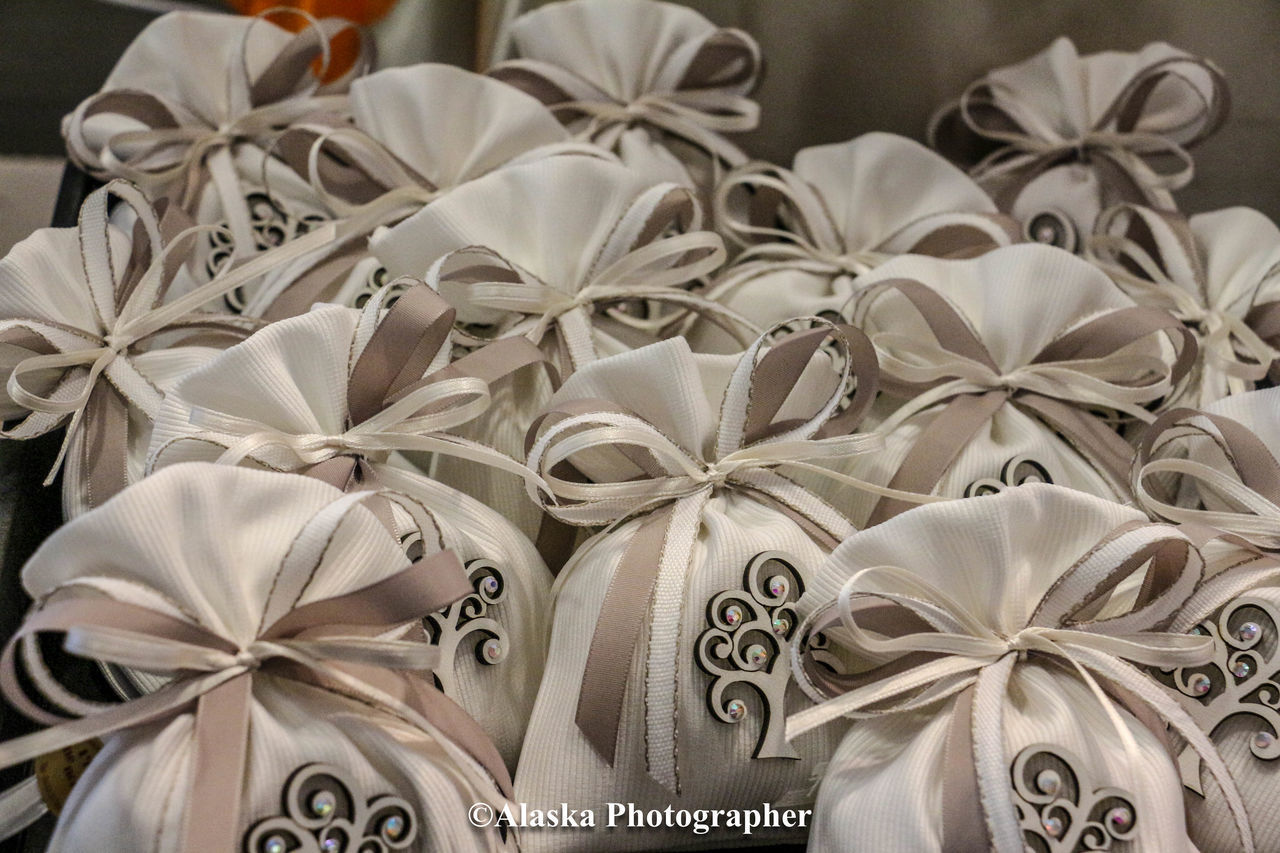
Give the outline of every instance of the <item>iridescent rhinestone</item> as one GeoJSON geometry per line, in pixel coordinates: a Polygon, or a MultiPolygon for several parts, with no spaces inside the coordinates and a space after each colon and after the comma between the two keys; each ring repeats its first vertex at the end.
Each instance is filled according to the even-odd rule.
{"type": "Polygon", "coordinates": [[[729,605],[723,612],[722,616],[724,623],[732,627],[736,625],[742,621],[743,615],[742,608],[737,605],[729,605]]]}
{"type": "Polygon", "coordinates": [[[1271,748],[1276,741],[1276,737],[1272,733],[1265,731],[1259,731],[1253,736],[1252,743],[1255,748],[1261,750],[1267,750],[1271,748]]]}
{"type": "Polygon", "coordinates": [[[787,594],[788,588],[787,579],[781,576],[773,576],[768,583],[768,588],[771,595],[775,597],[781,597],[787,594]]]}
{"type": "Polygon", "coordinates": [[[1248,677],[1252,672],[1253,668],[1251,663],[1245,659],[1238,659],[1231,667],[1231,671],[1234,676],[1242,679],[1248,677]]]}
{"type": "Polygon", "coordinates": [[[500,588],[500,584],[497,578],[493,576],[486,576],[483,580],[481,585],[484,592],[491,596],[497,594],[500,588]]]}
{"type": "Polygon", "coordinates": [[[267,838],[262,848],[263,853],[286,853],[287,847],[285,840],[280,835],[274,835],[267,838]]]}
{"type": "Polygon", "coordinates": [[[330,837],[325,839],[321,844],[321,848],[324,853],[337,853],[341,848],[341,842],[336,838],[330,837]]]}
{"type": "Polygon", "coordinates": [[[1064,828],[1063,822],[1060,818],[1054,817],[1048,817],[1043,820],[1042,824],[1047,834],[1056,839],[1062,835],[1064,828]]]}
{"type": "Polygon", "coordinates": [[[503,649],[501,641],[496,638],[491,638],[484,643],[482,649],[482,653],[485,660],[493,662],[499,661],[502,657],[503,653],[503,649]]]}
{"type": "Polygon", "coordinates": [[[309,805],[313,814],[322,818],[327,817],[335,811],[337,803],[335,795],[331,792],[322,790],[317,792],[310,798],[309,805]]]}
{"type": "Polygon", "coordinates": [[[1043,770],[1036,776],[1036,786],[1041,792],[1050,796],[1056,796],[1060,790],[1062,781],[1060,776],[1056,771],[1050,770],[1043,770]]]}
{"type": "Polygon", "coordinates": [[[741,700],[737,699],[732,699],[726,706],[726,712],[730,719],[736,722],[742,719],[746,716],[747,711],[745,703],[741,700]]]}
{"type": "Polygon", "coordinates": [[[785,636],[790,629],[791,625],[790,621],[784,617],[775,617],[772,621],[772,628],[775,634],[779,636],[785,636]]]}
{"type": "Polygon", "coordinates": [[[1108,811],[1106,815],[1106,823],[1115,831],[1123,833],[1129,830],[1133,824],[1133,813],[1129,808],[1122,806],[1118,806],[1108,811]]]}
{"type": "Polygon", "coordinates": [[[1192,694],[1199,696],[1206,694],[1211,689],[1212,683],[1210,677],[1203,673],[1197,673],[1188,680],[1188,686],[1192,694]]]}
{"type": "Polygon", "coordinates": [[[764,646],[760,644],[753,644],[746,649],[745,654],[745,659],[751,664],[755,666],[763,665],[768,659],[768,652],[764,646]]]}
{"type": "Polygon", "coordinates": [[[1189,633],[1196,635],[1203,636],[1208,634],[1208,632],[1203,626],[1197,626],[1193,628],[1189,633]]]}
{"type": "Polygon", "coordinates": [[[381,827],[381,833],[387,839],[393,841],[398,840],[404,833],[406,825],[404,818],[398,815],[392,815],[384,820],[381,827]]]}
{"type": "Polygon", "coordinates": [[[1256,639],[1260,632],[1260,626],[1254,622],[1246,622],[1241,625],[1237,632],[1238,639],[1243,642],[1251,642],[1256,639]]]}

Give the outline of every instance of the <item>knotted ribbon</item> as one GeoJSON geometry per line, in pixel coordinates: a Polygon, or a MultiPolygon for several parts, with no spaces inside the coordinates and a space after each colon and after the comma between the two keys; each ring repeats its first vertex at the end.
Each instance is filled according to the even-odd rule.
{"type": "MultiPolygon", "coordinates": [[[[497,311],[507,314],[492,337],[524,336],[538,344],[555,328],[560,372],[565,375],[597,358],[592,326],[596,325],[641,345],[690,311],[718,324],[745,346],[760,332],[751,322],[728,309],[681,287],[718,269],[726,257],[722,239],[713,232],[698,230],[702,218],[689,190],[664,183],[642,193],[617,223],[609,242],[598,254],[595,266],[580,282],[546,282],[484,247],[474,246],[456,250],[435,261],[424,280],[463,312],[497,311]],[[625,307],[646,302],[676,308],[677,314],[648,319],[627,314],[625,307]],[[683,232],[665,236],[673,228],[683,232]]],[[[459,339],[476,345],[485,339],[460,330],[459,339]]]]}
{"type": "Polygon", "coordinates": [[[943,107],[931,120],[928,130],[929,144],[956,160],[965,161],[980,147],[990,150],[970,167],[970,174],[981,183],[994,185],[994,198],[1001,210],[1010,210],[1015,199],[1032,180],[1057,165],[1087,162],[1118,201],[1146,202],[1152,192],[1163,193],[1186,186],[1194,174],[1193,160],[1187,149],[1214,133],[1226,119],[1230,100],[1223,73],[1208,60],[1187,56],[1173,56],[1158,60],[1137,71],[1089,127],[1080,128],[1077,133],[1064,132],[994,77],[982,78],[970,85],[956,102],[943,107]],[[1162,108],[1151,103],[1153,94],[1167,81],[1181,81],[1188,91],[1186,101],[1201,107],[1196,116],[1166,134],[1140,129],[1149,112],[1162,108]],[[1212,88],[1207,97],[1185,77],[1187,70],[1205,74],[1212,88]],[[1170,158],[1178,165],[1171,171],[1160,171],[1161,159],[1170,158]],[[1179,143],[1172,135],[1194,127],[1193,132],[1179,143]]]}
{"type": "MultiPolygon", "coordinates": [[[[83,101],[65,121],[63,132],[72,161],[100,179],[124,178],[147,188],[152,195],[172,197],[182,207],[193,214],[205,185],[211,181],[235,241],[235,257],[245,257],[255,249],[251,214],[240,187],[233,156],[238,145],[249,144],[266,149],[275,134],[312,112],[342,108],[346,95],[316,95],[330,61],[330,41],[342,31],[355,28],[350,22],[337,18],[316,19],[301,10],[282,8],[266,14],[286,12],[305,18],[310,25],[289,40],[261,73],[251,80],[248,65],[248,45],[254,26],[263,21],[262,16],[246,24],[237,56],[228,66],[225,84],[225,112],[219,116],[202,115],[157,93],[127,88],[104,91],[83,101]],[[142,125],[143,129],[118,131],[96,149],[88,124],[99,115],[142,125]],[[312,68],[317,59],[321,66],[318,74],[312,68]]],[[[354,73],[359,74],[364,63],[358,62],[354,73]]]]}
{"type": "MultiPolygon", "coordinates": [[[[1237,535],[1257,547],[1270,550],[1280,549],[1280,463],[1265,442],[1248,427],[1227,416],[1181,407],[1164,412],[1145,430],[1138,444],[1133,467],[1132,488],[1139,505],[1149,513],[1172,522],[1206,526],[1237,535]],[[1181,455],[1177,448],[1190,446],[1188,440],[1215,449],[1209,453],[1225,462],[1222,467],[1181,455]],[[1193,484],[1190,494],[1199,506],[1180,506],[1175,492],[1193,484]],[[1201,508],[1204,496],[1213,496],[1213,508],[1201,508]]],[[[1200,454],[1201,460],[1207,460],[1210,454],[1200,454]]]]}
{"type": "MultiPolygon", "coordinates": [[[[1195,332],[1203,362],[1202,370],[1223,374],[1228,393],[1237,394],[1248,390],[1265,377],[1280,353],[1275,346],[1280,340],[1273,328],[1280,320],[1280,302],[1255,303],[1252,298],[1235,310],[1240,300],[1234,297],[1229,305],[1215,305],[1210,300],[1205,261],[1187,219],[1176,213],[1126,204],[1114,206],[1100,214],[1085,253],[1138,301],[1169,311],[1195,332]],[[1252,328],[1255,324],[1267,330],[1265,338],[1252,328]],[[1172,249],[1178,256],[1170,257],[1161,247],[1172,249]]],[[[1267,272],[1255,287],[1255,292],[1271,276],[1280,276],[1280,265],[1267,272]]]]}
{"type": "MultiPolygon", "coordinates": [[[[78,742],[192,712],[194,716],[195,753],[180,850],[188,852],[237,849],[250,728],[249,718],[254,680],[262,676],[290,680],[374,705],[436,736],[439,744],[464,772],[473,764],[485,770],[508,796],[510,779],[496,748],[475,722],[425,678],[413,678],[393,671],[425,671],[435,665],[439,650],[422,643],[381,638],[387,633],[473,593],[463,567],[452,552],[441,551],[422,558],[382,581],[349,593],[265,613],[256,638],[245,646],[203,625],[144,606],[96,596],[86,597],[65,586],[40,604],[6,646],[0,660],[0,691],[23,713],[53,727],[0,744],[0,766],[9,766],[78,742]],[[71,720],[48,714],[32,701],[20,684],[14,656],[17,645],[49,632],[65,632],[68,651],[96,660],[172,676],[172,681],[153,693],[71,720]]],[[[310,521],[304,531],[338,524],[365,496],[349,494],[333,502],[310,521]]],[[[280,570],[305,574],[303,562],[320,560],[324,549],[292,548],[280,570]]]]}
{"type": "MultiPolygon", "coordinates": [[[[383,306],[390,289],[382,291],[364,307],[356,336],[367,333],[367,341],[354,362],[347,383],[347,430],[339,435],[299,434],[282,431],[257,421],[196,406],[190,414],[190,423],[213,432],[199,436],[203,440],[214,440],[227,448],[218,461],[232,465],[269,447],[286,448],[295,462],[289,469],[316,476],[343,490],[377,486],[376,467],[392,451],[412,450],[447,454],[518,475],[533,489],[545,487],[540,478],[519,462],[488,446],[447,432],[478,417],[490,406],[490,387],[529,367],[553,370],[535,345],[520,337],[496,341],[451,363],[454,311],[442,298],[420,283],[408,287],[383,317],[383,306]]],[[[153,456],[153,462],[163,451],[163,446],[153,456]]]]}
{"type": "Polygon", "coordinates": [[[1022,852],[1025,843],[1009,792],[1008,768],[1000,713],[1014,668],[1028,658],[1057,661],[1079,676],[1095,696],[1132,760],[1140,755],[1135,739],[1114,705],[1119,702],[1160,735],[1166,722],[1203,758],[1224,792],[1245,849],[1252,850],[1252,832],[1235,784],[1212,743],[1180,706],[1135,665],[1172,667],[1202,665],[1212,657],[1211,638],[1161,632],[1192,593],[1200,579],[1202,562],[1188,538],[1169,525],[1132,523],[1114,529],[1051,584],[1019,630],[1004,634],[908,567],[878,566],[858,570],[843,584],[836,599],[821,605],[801,622],[792,648],[793,670],[800,685],[818,704],[790,716],[787,725],[788,740],[839,717],[874,718],[927,709],[953,698],[942,787],[943,850],[949,853],[990,847],[1002,853],[1022,852]],[[1122,612],[1098,618],[1122,582],[1143,577],[1136,601],[1122,612]],[[836,649],[874,667],[852,675],[837,674],[824,660],[836,649]],[[809,645],[818,632],[828,638],[821,653],[809,645]]]}
{"type": "Polygon", "coordinates": [[[196,235],[216,229],[212,226],[192,226],[165,241],[157,214],[136,186],[115,180],[89,196],[82,208],[77,229],[84,274],[84,301],[91,306],[97,327],[83,328],[51,320],[16,317],[0,320],[0,340],[35,353],[18,361],[7,378],[6,391],[13,403],[31,412],[18,426],[0,432],[5,437],[26,438],[45,433],[70,416],[65,439],[45,485],[51,483],[79,429],[84,429],[90,503],[97,504],[124,487],[129,408],[133,406],[153,421],[164,395],[132,361],[147,346],[173,346],[172,338],[195,340],[194,334],[211,331],[241,338],[256,327],[256,321],[199,311],[202,307],[273,268],[332,239],[332,227],[318,229],[273,252],[238,265],[228,265],[209,282],[167,301],[166,294],[180,266],[185,245],[196,235]],[[111,251],[108,201],[114,195],[130,206],[138,217],[134,246],[125,269],[117,273],[111,251]]]}
{"type": "Polygon", "coordinates": [[[732,29],[716,30],[702,41],[679,82],[669,91],[647,91],[627,101],[610,94],[572,70],[547,62],[529,59],[516,59],[497,64],[486,73],[521,89],[543,102],[567,124],[585,119],[578,137],[610,150],[617,146],[624,132],[636,125],[647,126],[687,142],[708,153],[717,177],[722,163],[735,167],[746,159],[741,150],[719,134],[752,131],[759,123],[759,105],[738,92],[753,85],[763,65],[759,47],[748,34],[732,29]]]}
{"type": "Polygon", "coordinates": [[[716,189],[713,202],[716,223],[729,238],[746,248],[735,260],[733,268],[720,278],[707,296],[714,299],[749,280],[778,271],[793,270],[825,276],[857,278],[897,254],[924,254],[949,258],[969,258],[1017,239],[1016,226],[1003,215],[959,212],[947,216],[931,228],[922,228],[920,221],[908,222],[875,245],[852,246],[833,220],[823,192],[794,172],[763,162],[750,162],[734,168],[716,189]],[[906,231],[916,235],[912,244],[895,253],[883,249],[906,231]],[[749,199],[742,200],[735,194],[749,192],[749,199]],[[773,227],[774,222],[786,222],[787,228],[773,227]],[[748,212],[745,219],[737,212],[741,210],[748,212]]]}
{"type": "MultiPolygon", "coordinates": [[[[784,337],[756,362],[769,337],[761,337],[743,354],[726,390],[712,458],[705,458],[702,449],[678,445],[640,415],[606,400],[592,399],[562,402],[542,415],[529,430],[528,465],[544,477],[557,503],[544,506],[558,520],[577,525],[619,524],[634,517],[640,521],[615,570],[598,617],[579,694],[575,721],[597,753],[613,764],[628,674],[647,620],[649,641],[646,696],[665,697],[676,692],[680,604],[703,509],[715,491],[729,490],[747,494],[786,514],[824,547],[833,547],[852,530],[844,516],[775,469],[790,467],[829,475],[840,481],[863,485],[813,462],[845,458],[879,448],[878,438],[851,432],[869,407],[876,393],[876,361],[870,344],[858,330],[810,317],[816,327],[784,337]],[[776,417],[812,357],[827,340],[836,345],[840,379],[815,415],[779,421],[776,417]],[[843,413],[837,410],[855,376],[857,388],[843,413]]],[[[673,715],[646,701],[646,757],[650,775],[670,790],[678,790],[673,715]]]]}
{"type": "MultiPolygon", "coordinates": [[[[914,447],[888,484],[892,489],[929,494],[975,434],[1007,403],[1016,406],[1061,434],[1122,492],[1128,482],[1133,450],[1104,420],[1088,412],[1086,407],[1104,406],[1145,422],[1154,419],[1141,405],[1166,397],[1193,365],[1196,352],[1194,336],[1179,321],[1159,309],[1138,306],[1110,311],[1058,336],[1026,364],[1005,374],[957,309],[942,295],[916,280],[890,279],[867,288],[858,295],[854,316],[864,318],[874,302],[888,292],[899,293],[926,320],[934,341],[893,333],[875,333],[872,338],[881,356],[882,385],[890,394],[910,399],[878,428],[886,435],[907,419],[939,403],[944,407],[921,432],[914,447]],[[1178,354],[1173,366],[1156,357],[1123,353],[1126,347],[1155,333],[1167,333],[1178,354]]],[[[872,514],[868,525],[879,523],[907,509],[907,502],[881,499],[872,514]]]]}

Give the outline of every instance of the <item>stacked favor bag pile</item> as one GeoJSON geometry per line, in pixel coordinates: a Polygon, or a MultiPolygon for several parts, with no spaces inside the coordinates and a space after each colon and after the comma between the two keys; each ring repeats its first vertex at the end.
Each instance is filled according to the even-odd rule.
{"type": "Polygon", "coordinates": [[[1280,389],[1267,388],[1280,353],[1280,229],[1255,210],[1179,213],[1173,193],[1194,176],[1190,149],[1227,118],[1226,84],[1212,63],[1166,45],[1080,57],[1067,39],[975,82],[934,117],[927,146],[880,132],[799,152],[790,168],[752,160],[730,140],[761,122],[752,94],[764,62],[754,39],[675,5],[647,0],[564,0],[518,18],[510,32],[516,55],[482,75],[444,66],[330,68],[329,40],[349,24],[174,12],[155,21],[63,128],[72,162],[107,183],[86,199],[76,228],[39,230],[0,262],[4,437],[65,436],[48,482],[60,477],[66,521],[22,571],[33,606],[0,658],[0,693],[45,729],[0,745],[0,765],[76,756],[81,774],[67,795],[34,778],[0,799],[0,829],[11,834],[51,809],[58,815],[50,850],[291,851],[700,849],[807,843],[812,850],[1280,850],[1280,389]],[[99,663],[119,701],[90,701],[57,663],[63,652],[99,663]]]}

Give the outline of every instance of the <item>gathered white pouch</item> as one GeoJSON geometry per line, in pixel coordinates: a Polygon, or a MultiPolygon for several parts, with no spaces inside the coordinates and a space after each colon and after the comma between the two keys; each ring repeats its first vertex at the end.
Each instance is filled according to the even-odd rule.
{"type": "Polygon", "coordinates": [[[333,302],[358,308],[391,279],[368,249],[368,238],[377,228],[392,225],[465,183],[499,169],[551,156],[574,154],[603,158],[611,156],[591,145],[572,142],[569,133],[540,102],[521,91],[488,77],[447,65],[430,63],[379,71],[352,82],[349,95],[350,120],[343,114],[318,115],[296,123],[276,140],[272,153],[291,170],[291,180],[303,182],[333,218],[342,219],[344,239],[321,254],[303,259],[268,279],[249,301],[244,313],[273,320],[304,312],[314,302],[333,302]]]}
{"type": "MultiPolygon", "coordinates": [[[[464,471],[496,464],[517,475],[526,469],[495,451],[447,433],[485,410],[491,387],[519,369],[538,369],[542,356],[525,340],[503,341],[450,364],[453,313],[438,295],[419,284],[406,292],[389,312],[383,312],[384,292],[361,310],[321,305],[306,314],[273,323],[186,376],[170,393],[156,420],[149,460],[151,469],[188,461],[237,462],[312,475],[346,490],[385,489],[404,494],[423,505],[436,523],[442,543],[466,563],[475,590],[465,603],[422,618],[428,638],[440,647],[442,661],[435,671],[442,688],[487,730],[513,768],[543,670],[551,577],[532,543],[501,515],[468,495],[423,475],[393,454],[406,450],[459,455],[464,471]]],[[[388,519],[399,534],[410,534],[417,528],[403,519],[388,519]]]]}
{"type": "Polygon", "coordinates": [[[1122,201],[1164,209],[1175,209],[1172,192],[1186,185],[1193,176],[1193,161],[1187,150],[1215,132],[1226,119],[1229,101],[1223,74],[1213,63],[1160,42],[1150,43],[1135,53],[1109,52],[1080,56],[1071,40],[1061,36],[1040,53],[1018,64],[996,69],[970,85],[959,99],[943,107],[930,121],[929,144],[963,166],[994,197],[999,207],[1021,223],[1028,238],[1079,252],[1100,211],[1122,201]]]}
{"type": "MultiPolygon", "coordinates": [[[[318,20],[298,11],[277,10],[271,14],[299,15],[310,25],[295,35],[267,19],[194,12],[174,12],[154,20],[127,48],[98,93],[83,102],[64,119],[63,132],[71,161],[100,179],[125,178],[139,185],[153,201],[166,196],[202,224],[224,223],[230,234],[212,230],[196,251],[197,261],[209,277],[235,259],[241,259],[310,231],[326,216],[307,185],[267,154],[272,138],[283,128],[315,111],[346,111],[346,90],[352,79],[365,71],[371,58],[364,53],[334,81],[321,82],[330,65],[330,39],[354,25],[337,17],[318,20]],[[320,73],[313,72],[312,62],[320,62],[320,73]]],[[[234,308],[243,304],[243,294],[231,294],[227,300],[234,308]]]]}
{"type": "Polygon", "coordinates": [[[1190,540],[1173,526],[1148,523],[1138,511],[1061,486],[1025,485],[996,495],[923,507],[848,538],[822,565],[800,603],[793,669],[817,705],[788,717],[788,736],[796,737],[834,720],[855,719],[826,769],[814,814],[809,850],[1020,851],[1093,850],[1190,851],[1177,766],[1164,740],[1166,723],[1206,762],[1230,806],[1235,850],[1254,850],[1247,818],[1222,760],[1188,715],[1142,670],[1150,666],[1198,665],[1210,657],[1209,639],[1162,632],[1201,579],[1202,558],[1190,540]]]}
{"type": "Polygon", "coordinates": [[[1139,303],[1162,308],[1182,320],[1196,335],[1201,355],[1186,382],[1166,405],[1202,407],[1228,395],[1243,393],[1267,376],[1278,354],[1276,346],[1280,341],[1280,228],[1260,211],[1238,207],[1189,216],[1133,205],[1119,205],[1104,212],[1097,221],[1097,232],[1088,239],[1087,256],[1139,303]]]}
{"type": "MultiPolygon", "coordinates": [[[[655,184],[621,165],[583,157],[557,157],[494,172],[464,185],[372,240],[372,250],[391,275],[422,277],[457,309],[459,343],[470,347],[495,338],[523,336],[542,346],[562,378],[600,357],[649,344],[686,310],[706,312],[739,334],[746,345],[759,331],[734,313],[684,290],[686,283],[715,271],[725,259],[722,239],[702,229],[701,210],[689,190],[670,183],[655,184]]],[[[528,428],[553,389],[545,376],[520,377],[495,394],[490,409],[460,433],[521,457],[528,428]]],[[[434,475],[494,507],[532,536],[541,521],[515,479],[500,472],[460,472],[450,460],[440,460],[434,475]]]]}
{"type": "MultiPolygon", "coordinates": [[[[998,213],[992,199],[963,172],[929,149],[907,138],[876,131],[843,143],[806,148],[797,153],[792,171],[757,161],[734,169],[718,187],[715,199],[717,228],[745,249],[715,280],[705,295],[734,309],[762,327],[796,316],[838,314],[858,287],[861,276],[895,256],[909,253],[948,257],[970,257],[1017,240],[1012,223],[998,213]]],[[[690,332],[700,350],[702,337],[722,338],[703,323],[690,332]]]]}
{"type": "Polygon", "coordinates": [[[622,161],[652,182],[672,181],[698,191],[706,203],[723,167],[740,165],[747,157],[722,134],[750,131],[759,123],[759,106],[749,98],[764,68],[758,45],[748,33],[718,27],[696,12],[678,4],[650,0],[564,0],[522,15],[512,24],[510,35],[519,58],[496,64],[487,73],[530,93],[549,107],[579,137],[616,153],[622,161]]]}
{"type": "Polygon", "coordinates": [[[514,850],[495,830],[474,829],[465,817],[472,802],[504,803],[506,771],[495,749],[473,721],[434,688],[424,670],[435,665],[436,651],[420,642],[393,639],[422,614],[468,594],[469,584],[457,557],[430,544],[413,564],[363,501],[312,478],[195,463],[162,470],[54,533],[26,565],[22,581],[36,603],[0,661],[0,682],[9,701],[50,728],[0,745],[0,763],[7,765],[99,736],[104,743],[63,807],[49,850],[113,849],[174,851],[403,850],[514,850]],[[159,690],[117,705],[88,704],[57,683],[32,649],[38,636],[61,632],[72,654],[169,677],[159,690]],[[19,662],[34,688],[17,681],[19,662]],[[33,688],[46,708],[33,704],[33,688]]]}
{"type": "MultiPolygon", "coordinates": [[[[1190,367],[1196,350],[1189,331],[1175,318],[1155,308],[1138,306],[1090,263],[1051,246],[1021,245],[999,249],[966,261],[903,255],[868,273],[852,307],[853,322],[872,338],[881,360],[881,388],[900,405],[876,427],[886,440],[886,451],[841,463],[840,470],[901,491],[959,497],[995,492],[1023,482],[1051,482],[1121,501],[1126,500],[1133,449],[1115,430],[1114,419],[1153,420],[1145,406],[1169,394],[1190,367]]],[[[909,503],[855,490],[846,509],[856,526],[878,523],[910,507],[909,503]]]]}
{"type": "MultiPolygon", "coordinates": [[[[781,742],[783,717],[803,700],[791,683],[786,648],[795,624],[793,606],[824,553],[852,529],[842,515],[787,477],[788,468],[816,459],[872,451],[878,442],[849,431],[874,396],[874,355],[855,329],[816,321],[817,327],[785,338],[767,350],[763,337],[742,356],[695,355],[679,337],[581,368],[557,393],[535,430],[528,463],[543,475],[557,501],[546,511],[571,524],[610,526],[582,545],[557,579],[553,628],[546,669],[517,773],[517,799],[544,810],[562,803],[605,817],[608,803],[633,803],[638,809],[734,809],[803,804],[836,736],[832,731],[786,745],[781,742]],[[848,411],[836,415],[853,373],[859,386],[848,411]]],[[[526,831],[523,850],[677,849],[800,840],[803,829],[776,827],[749,835],[723,824],[700,836],[678,826],[586,831],[547,829],[526,831]]]]}
{"type": "Polygon", "coordinates": [[[0,403],[0,417],[17,422],[0,431],[4,438],[32,438],[66,424],[66,436],[47,485],[64,463],[63,512],[68,518],[99,504],[141,476],[152,424],[167,390],[182,376],[252,330],[254,323],[232,315],[201,310],[228,292],[329,238],[323,230],[272,256],[260,256],[195,288],[186,266],[193,241],[209,228],[183,228],[183,217],[174,210],[159,216],[135,186],[116,180],[91,194],[84,203],[77,228],[43,228],[18,244],[0,263],[0,374],[7,382],[0,403]],[[109,203],[114,195],[133,215],[132,237],[108,222],[109,203]]]}

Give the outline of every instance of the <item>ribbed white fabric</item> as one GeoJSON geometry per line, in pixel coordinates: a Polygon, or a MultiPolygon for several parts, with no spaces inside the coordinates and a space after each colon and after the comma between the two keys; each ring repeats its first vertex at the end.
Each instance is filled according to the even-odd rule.
{"type": "MultiPolygon", "coordinates": [[[[742,723],[726,725],[706,707],[712,678],[700,669],[695,658],[696,639],[708,626],[707,603],[721,591],[743,589],[743,573],[750,559],[767,550],[789,554],[805,585],[824,552],[795,521],[748,492],[734,490],[712,494],[694,520],[669,533],[671,542],[693,541],[689,565],[664,566],[629,672],[614,766],[605,764],[573,720],[590,646],[606,591],[640,521],[631,520],[596,535],[581,547],[557,579],[550,651],[516,778],[516,798],[545,809],[563,802],[604,815],[606,802],[631,802],[644,809],[741,808],[766,802],[803,804],[811,797],[812,780],[839,735],[838,726],[800,738],[791,744],[801,759],[752,758],[761,731],[763,706],[755,692],[743,689],[748,711],[742,723]],[[651,777],[652,760],[663,750],[675,752],[678,793],[670,792],[651,777]],[[654,721],[674,718],[674,743],[666,745],[654,721]],[[653,677],[660,669],[675,675],[657,689],[653,677]]],[[[600,397],[636,412],[697,458],[713,459],[719,405],[738,359],[732,356],[694,355],[680,338],[597,361],[574,374],[552,399],[552,403],[600,397]]],[[[804,830],[771,830],[748,837],[723,828],[698,837],[685,830],[617,830],[610,833],[529,829],[520,840],[525,851],[689,849],[803,840],[804,830]]],[[[818,354],[779,416],[780,420],[808,411],[830,391],[829,362],[818,354]]],[[[790,713],[808,702],[792,681],[784,705],[790,713]]],[[[590,454],[584,453],[574,461],[590,477],[590,454]]]]}
{"type": "MultiPolygon", "coordinates": [[[[919,256],[902,256],[886,263],[859,279],[864,288],[896,277],[919,280],[946,298],[969,324],[1005,375],[1027,365],[1047,343],[1104,312],[1132,306],[1133,302],[1090,264],[1054,248],[1024,245],[999,249],[973,260],[943,260],[919,256]]],[[[1043,466],[1053,482],[1112,499],[1120,496],[1125,484],[1112,484],[1081,453],[1042,422],[1007,403],[982,427],[945,473],[933,493],[960,498],[970,485],[984,479],[999,484],[1004,465],[1022,457],[1043,466]]],[[[919,435],[946,406],[938,402],[904,418],[899,410],[877,429],[885,434],[885,452],[856,457],[839,469],[882,486],[888,483],[913,448],[919,435]]],[[[889,292],[868,303],[856,319],[883,352],[895,352],[879,335],[890,334],[901,340],[926,341],[932,337],[923,319],[903,297],[889,292]]],[[[856,525],[864,524],[877,500],[870,493],[850,492],[842,505],[856,525]]],[[[1131,346],[1129,351],[1168,359],[1172,350],[1165,341],[1147,340],[1131,346]]],[[[814,479],[811,487],[823,494],[830,488],[814,479]]]]}
{"type": "MultiPolygon", "coordinates": [[[[246,645],[257,635],[261,621],[288,608],[362,588],[405,567],[407,559],[373,514],[357,504],[330,530],[305,533],[328,538],[319,565],[306,577],[283,577],[284,558],[310,520],[343,496],[336,489],[313,479],[223,466],[192,464],[162,470],[52,534],[23,569],[24,586],[37,600],[61,588],[89,589],[118,600],[144,605],[193,621],[246,645]]],[[[303,764],[329,762],[342,767],[363,795],[394,794],[411,803],[422,832],[413,850],[485,850],[502,846],[499,838],[470,829],[465,808],[497,792],[476,787],[483,771],[456,763],[457,749],[445,752],[438,736],[366,705],[284,679],[254,677],[241,831],[262,819],[281,814],[281,795],[288,777],[303,764]]],[[[106,746],[77,785],[61,815],[50,851],[99,849],[106,838],[116,849],[178,851],[185,798],[192,781],[193,715],[184,712],[167,721],[106,737],[106,746]]]]}
{"type": "MultiPolygon", "coordinates": [[[[286,435],[339,435],[346,430],[348,378],[364,342],[359,339],[360,311],[327,305],[300,316],[273,323],[183,380],[162,408],[152,446],[154,468],[186,461],[215,461],[246,434],[275,430],[286,435]],[[196,412],[242,420],[250,425],[235,434],[217,426],[202,426],[196,412]]],[[[506,583],[505,599],[488,610],[506,633],[507,658],[495,665],[484,665],[462,645],[454,661],[452,697],[483,725],[509,764],[514,767],[541,675],[548,626],[545,614],[552,578],[530,541],[502,516],[459,490],[421,475],[401,458],[384,461],[370,461],[382,486],[405,493],[424,504],[435,519],[445,544],[464,561],[485,557],[496,565],[506,583]]],[[[245,464],[295,472],[309,464],[287,447],[272,445],[254,451],[245,464]]],[[[473,471],[480,466],[471,461],[465,468],[473,471]]],[[[448,343],[440,358],[448,359],[448,343]]]]}
{"type": "MultiPolygon", "coordinates": [[[[1063,573],[1117,525],[1144,519],[1139,512],[1099,498],[1054,486],[1026,485],[1000,495],[920,507],[847,539],[823,564],[798,608],[802,618],[836,599],[842,586],[856,571],[875,566],[899,566],[931,584],[1000,635],[1011,636],[1028,623],[1031,610],[1063,573]]],[[[826,769],[815,811],[809,850],[941,850],[944,745],[954,700],[946,700],[924,710],[854,723],[826,769]]],[[[1176,767],[1156,738],[1123,709],[1115,707],[1139,748],[1133,762],[1097,697],[1070,667],[1028,660],[1016,663],[999,711],[1005,754],[984,759],[1008,769],[1018,751],[1035,743],[1065,749],[1075,756],[1095,787],[1116,786],[1132,794],[1139,830],[1134,851],[1194,851],[1187,839],[1176,767]]],[[[1117,589],[1102,615],[1131,600],[1137,586],[1132,579],[1117,589]]]]}

